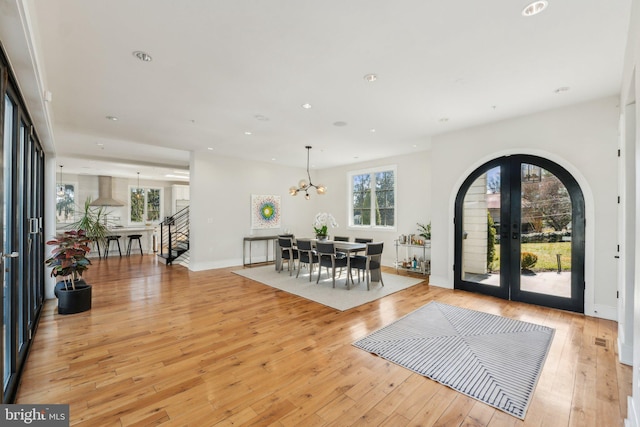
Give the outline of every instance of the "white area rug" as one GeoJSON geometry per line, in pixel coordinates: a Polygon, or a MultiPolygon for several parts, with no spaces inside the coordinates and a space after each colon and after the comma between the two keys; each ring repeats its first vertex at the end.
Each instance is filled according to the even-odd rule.
{"type": "Polygon", "coordinates": [[[523,420],[543,366],[555,332],[552,328],[435,302],[431,302],[389,325],[355,342],[355,346],[437,381],[453,389],[517,417],[523,420]]]}
{"type": "Polygon", "coordinates": [[[310,283],[308,270],[303,269],[297,279],[294,271],[291,277],[286,269],[279,274],[273,265],[263,266],[264,267],[249,268],[233,271],[234,273],[276,288],[339,310],[344,311],[375,300],[415,285],[424,280],[392,274],[382,273],[384,288],[377,282],[370,282],[371,291],[367,291],[366,281],[364,279],[358,284],[357,274],[354,270],[354,283],[349,291],[345,285],[346,273],[343,271],[342,276],[336,279],[336,287],[332,288],[332,278],[326,278],[326,271],[323,267],[322,277],[319,284],[316,284],[317,270],[314,269],[313,279],[310,283]]]}

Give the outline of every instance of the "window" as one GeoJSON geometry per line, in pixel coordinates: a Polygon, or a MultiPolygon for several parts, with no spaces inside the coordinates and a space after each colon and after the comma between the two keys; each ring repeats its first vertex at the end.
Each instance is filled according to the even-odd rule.
{"type": "Polygon", "coordinates": [[[162,194],[162,188],[130,187],[130,223],[139,223],[156,222],[160,221],[160,213],[162,194]]]}
{"type": "Polygon", "coordinates": [[[349,225],[355,227],[368,227],[391,228],[395,227],[395,218],[396,168],[393,166],[349,173],[350,203],[350,216],[349,225]]]}
{"type": "Polygon", "coordinates": [[[60,183],[56,185],[56,219],[57,223],[74,223],[75,203],[75,184],[68,184],[60,183]]]}

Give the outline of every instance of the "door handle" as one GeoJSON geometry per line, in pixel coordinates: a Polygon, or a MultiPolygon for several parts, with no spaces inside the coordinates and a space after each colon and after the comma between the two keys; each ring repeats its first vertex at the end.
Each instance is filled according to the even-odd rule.
{"type": "Polygon", "coordinates": [[[38,228],[39,223],[38,218],[30,218],[29,221],[29,234],[34,234],[38,233],[38,228]]]}
{"type": "Polygon", "coordinates": [[[19,256],[19,252],[15,252],[15,251],[9,254],[3,254],[2,256],[5,258],[17,258],[19,256]]]}

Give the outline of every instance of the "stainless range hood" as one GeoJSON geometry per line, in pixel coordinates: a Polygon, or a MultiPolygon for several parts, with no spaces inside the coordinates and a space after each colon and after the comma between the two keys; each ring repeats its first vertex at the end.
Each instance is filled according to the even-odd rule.
{"type": "Polygon", "coordinates": [[[124,203],[117,200],[112,197],[113,193],[112,180],[112,176],[98,176],[98,182],[99,186],[98,193],[98,198],[91,203],[91,206],[124,206],[124,203]]]}

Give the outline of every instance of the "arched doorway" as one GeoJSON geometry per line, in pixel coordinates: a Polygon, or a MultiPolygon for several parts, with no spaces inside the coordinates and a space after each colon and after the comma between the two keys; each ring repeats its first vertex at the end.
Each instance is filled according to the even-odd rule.
{"type": "Polygon", "coordinates": [[[454,288],[487,294],[506,299],[584,313],[584,239],[585,231],[583,194],[575,179],[561,166],[544,158],[528,155],[512,155],[495,159],[479,167],[465,180],[458,193],[455,206],[455,243],[454,288]]]}

